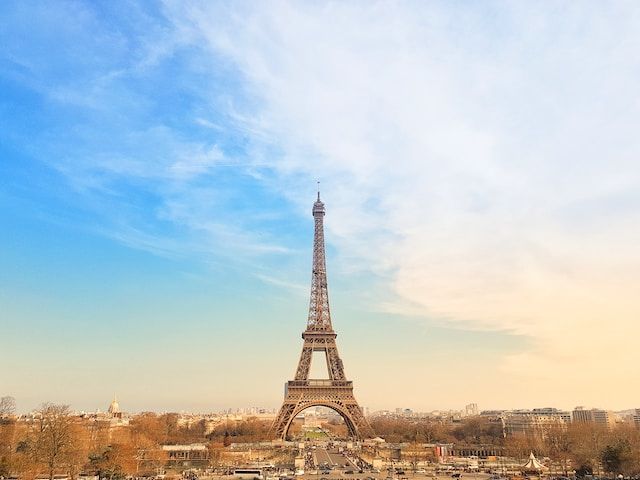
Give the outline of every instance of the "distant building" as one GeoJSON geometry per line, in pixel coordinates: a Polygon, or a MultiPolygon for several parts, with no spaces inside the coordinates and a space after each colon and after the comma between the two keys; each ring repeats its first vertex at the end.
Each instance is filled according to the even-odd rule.
{"type": "Polygon", "coordinates": [[[581,406],[575,408],[572,415],[573,422],[578,423],[590,423],[604,426],[609,428],[615,424],[615,416],[613,412],[595,408],[593,409],[586,409],[581,406]]]}
{"type": "Polygon", "coordinates": [[[572,417],[572,421],[576,423],[589,423],[593,422],[593,415],[591,410],[588,410],[581,406],[577,406],[573,411],[572,417]]]}
{"type": "Polygon", "coordinates": [[[323,418],[315,412],[309,411],[304,413],[304,426],[308,428],[314,428],[321,427],[321,422],[323,418]]]}
{"type": "Polygon", "coordinates": [[[615,424],[615,416],[612,411],[607,411],[599,409],[593,409],[593,419],[594,423],[605,426],[610,427],[615,424]]]}
{"type": "Polygon", "coordinates": [[[489,445],[452,445],[448,451],[449,455],[456,457],[466,457],[486,459],[490,457],[504,456],[504,448],[499,446],[489,445]]]}
{"type": "Polygon", "coordinates": [[[184,468],[203,467],[207,466],[209,458],[209,451],[206,445],[202,444],[191,444],[189,445],[163,445],[162,449],[167,455],[167,465],[174,468],[184,468]]]}
{"type": "Polygon", "coordinates": [[[468,416],[476,416],[479,414],[478,405],[475,403],[471,403],[465,406],[465,415],[468,416]]]}
{"type": "Polygon", "coordinates": [[[115,394],[114,393],[114,397],[107,411],[111,418],[122,418],[122,412],[120,411],[120,407],[115,394]]]}
{"type": "Polygon", "coordinates": [[[503,416],[504,413],[505,415],[505,410],[484,410],[480,412],[480,416],[487,417],[499,418],[503,416]]]}
{"type": "Polygon", "coordinates": [[[567,424],[571,423],[572,419],[571,412],[557,409],[555,408],[546,407],[544,408],[533,408],[532,413],[539,415],[544,415],[556,417],[560,419],[567,424]]]}
{"type": "Polygon", "coordinates": [[[523,436],[530,437],[545,438],[550,429],[558,427],[565,428],[568,422],[566,420],[568,412],[562,412],[555,409],[537,409],[533,411],[525,410],[519,410],[506,412],[502,417],[504,437],[523,436]]]}
{"type": "Polygon", "coordinates": [[[635,408],[635,412],[633,415],[633,421],[636,427],[640,428],[640,408],[636,409],[635,408]]]}

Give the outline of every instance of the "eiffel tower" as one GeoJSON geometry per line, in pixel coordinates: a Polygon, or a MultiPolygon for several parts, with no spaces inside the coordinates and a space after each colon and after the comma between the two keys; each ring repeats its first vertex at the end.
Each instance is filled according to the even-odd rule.
{"type": "Polygon", "coordinates": [[[333,330],[330,313],[328,296],[323,224],[325,210],[318,191],[318,196],[312,211],[315,223],[311,293],[307,329],[301,334],[304,341],[294,380],[287,381],[284,401],[271,428],[272,435],[277,438],[286,439],[288,430],[294,418],[305,409],[315,406],[324,406],[334,410],[343,418],[348,428],[350,436],[357,439],[373,436],[373,432],[365,418],[353,394],[353,383],[346,379],[342,361],[339,356],[336,344],[337,335],[333,330]],[[325,354],[329,379],[310,379],[309,374],[313,353],[319,351],[325,354]]]}

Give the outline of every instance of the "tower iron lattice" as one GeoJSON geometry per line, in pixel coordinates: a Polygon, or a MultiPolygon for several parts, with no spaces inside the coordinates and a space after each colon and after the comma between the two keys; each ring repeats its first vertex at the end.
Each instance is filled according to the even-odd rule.
{"type": "Polygon", "coordinates": [[[305,409],[316,406],[324,406],[334,410],[344,419],[351,437],[359,439],[373,436],[373,432],[354,396],[352,382],[346,379],[343,364],[338,353],[336,342],[337,335],[332,326],[329,304],[327,282],[323,222],[325,210],[318,191],[318,196],[312,210],[315,225],[314,232],[312,276],[309,312],[306,330],[302,333],[303,345],[294,380],[287,381],[284,401],[271,428],[272,435],[277,438],[286,439],[289,428],[295,417],[305,409]],[[324,352],[326,360],[328,379],[309,379],[313,352],[324,352]]]}

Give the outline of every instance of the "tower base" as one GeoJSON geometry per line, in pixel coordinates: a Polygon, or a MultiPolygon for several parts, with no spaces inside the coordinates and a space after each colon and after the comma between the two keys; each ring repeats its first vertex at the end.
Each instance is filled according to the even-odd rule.
{"type": "Polygon", "coordinates": [[[373,436],[373,432],[365,418],[353,394],[353,386],[351,381],[321,380],[295,380],[288,382],[284,401],[272,427],[273,436],[285,440],[290,426],[294,418],[305,409],[316,406],[322,406],[327,407],[335,411],[343,418],[351,436],[355,439],[361,439],[373,436]]]}

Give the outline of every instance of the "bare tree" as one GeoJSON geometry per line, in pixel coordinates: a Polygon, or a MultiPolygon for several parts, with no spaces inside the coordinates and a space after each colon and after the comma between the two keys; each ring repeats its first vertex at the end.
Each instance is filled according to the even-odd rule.
{"type": "Polygon", "coordinates": [[[424,462],[432,456],[432,450],[424,447],[424,445],[417,442],[413,442],[401,451],[402,458],[408,460],[411,466],[413,472],[415,473],[419,466],[421,462],[424,462]]]}
{"type": "Polygon", "coordinates": [[[11,472],[11,466],[13,453],[15,449],[15,434],[16,426],[15,421],[8,420],[0,420],[0,477],[8,477],[11,472]]]}
{"type": "Polygon", "coordinates": [[[10,396],[4,396],[0,398],[0,419],[12,416],[15,414],[16,406],[16,402],[14,397],[10,396]]]}
{"type": "Polygon", "coordinates": [[[37,420],[34,426],[32,448],[35,461],[44,466],[49,477],[52,480],[56,471],[68,466],[78,458],[74,432],[74,424],[68,406],[46,403],[36,412],[37,420]]]}
{"type": "Polygon", "coordinates": [[[556,424],[547,429],[545,440],[545,445],[550,456],[561,463],[562,467],[562,472],[564,476],[568,476],[568,467],[571,456],[572,450],[571,436],[566,425],[562,424],[556,424]]]}
{"type": "Polygon", "coordinates": [[[598,474],[600,473],[600,458],[602,450],[605,447],[606,437],[608,433],[606,426],[593,424],[573,424],[569,430],[569,440],[572,446],[573,465],[579,468],[584,468],[586,472],[589,469],[598,474]]]}

